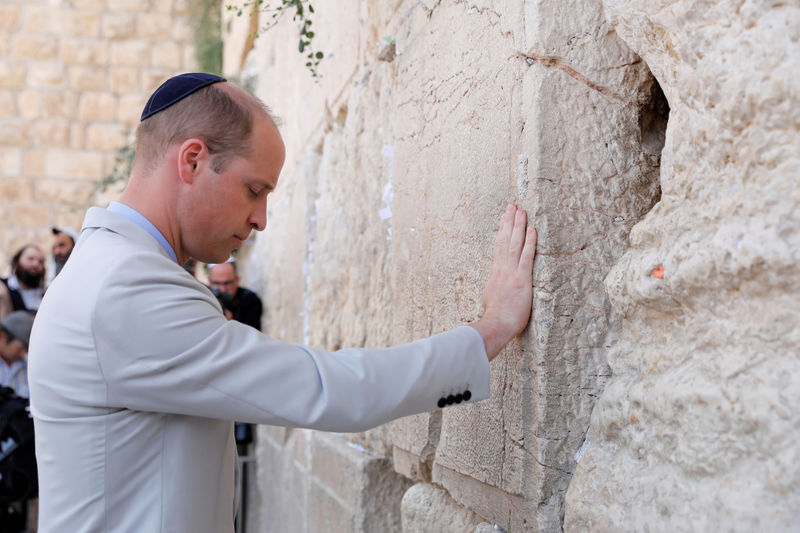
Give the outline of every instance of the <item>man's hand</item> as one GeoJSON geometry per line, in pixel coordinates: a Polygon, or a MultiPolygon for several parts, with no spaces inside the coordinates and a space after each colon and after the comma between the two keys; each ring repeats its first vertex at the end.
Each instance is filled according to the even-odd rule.
{"type": "Polygon", "coordinates": [[[490,361],[517,335],[527,326],[532,308],[532,274],[537,238],[536,230],[532,227],[528,228],[526,212],[512,204],[507,209],[501,219],[500,226],[494,247],[493,263],[488,282],[483,294],[483,315],[477,323],[471,324],[483,337],[488,357],[490,361]]]}

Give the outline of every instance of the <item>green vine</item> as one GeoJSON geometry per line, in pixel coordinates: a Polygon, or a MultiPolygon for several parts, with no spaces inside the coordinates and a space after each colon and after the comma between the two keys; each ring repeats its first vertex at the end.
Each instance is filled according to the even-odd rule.
{"type": "Polygon", "coordinates": [[[241,6],[234,4],[226,5],[227,11],[235,11],[237,16],[242,16],[249,7],[249,17],[258,12],[270,13],[271,20],[250,36],[256,38],[276,25],[282,15],[293,10],[292,20],[299,23],[299,29],[298,52],[304,55],[306,67],[314,78],[320,78],[317,68],[324,55],[321,51],[313,49],[312,42],[316,33],[311,29],[312,23],[310,16],[314,13],[314,9],[309,0],[280,0],[281,3],[274,8],[263,0],[245,1],[241,6]]]}
{"type": "Polygon", "coordinates": [[[222,39],[221,0],[190,0],[190,5],[188,21],[193,33],[193,42],[195,50],[195,57],[200,71],[220,75],[222,74],[223,43],[222,39]]]}

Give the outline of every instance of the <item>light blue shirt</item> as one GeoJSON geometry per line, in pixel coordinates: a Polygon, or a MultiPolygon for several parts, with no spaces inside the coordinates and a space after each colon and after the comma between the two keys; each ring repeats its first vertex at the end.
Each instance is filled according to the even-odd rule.
{"type": "Polygon", "coordinates": [[[27,357],[13,361],[10,366],[4,361],[0,359],[0,385],[12,388],[19,397],[29,398],[29,389],[27,377],[27,357]]]}
{"type": "Polygon", "coordinates": [[[108,208],[109,211],[121,216],[137,225],[149,233],[162,247],[166,251],[173,261],[178,262],[177,257],[175,252],[161,232],[146,218],[140,213],[134,209],[126,205],[119,202],[111,202],[108,208]]]}

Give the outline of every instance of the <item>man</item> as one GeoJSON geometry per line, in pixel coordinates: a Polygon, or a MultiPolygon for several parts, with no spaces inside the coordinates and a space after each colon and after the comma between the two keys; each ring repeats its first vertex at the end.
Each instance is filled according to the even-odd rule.
{"type": "Polygon", "coordinates": [[[0,401],[2,408],[0,426],[3,430],[0,445],[0,456],[6,456],[0,466],[1,493],[4,498],[14,497],[12,501],[4,500],[0,508],[0,531],[17,532],[28,531],[27,524],[29,516],[34,518],[36,506],[35,500],[36,490],[36,466],[33,451],[33,426],[27,412],[27,400],[29,393],[27,374],[26,356],[33,322],[33,315],[26,311],[13,311],[0,322],[0,388],[0,401]]]}
{"type": "MultiPolygon", "coordinates": [[[[240,278],[238,274],[235,260],[231,256],[225,263],[209,265],[209,284],[212,290],[219,300],[226,318],[246,324],[261,331],[261,320],[263,308],[261,300],[255,293],[239,285],[240,278]]],[[[249,457],[250,453],[254,431],[253,425],[236,421],[234,425],[234,436],[239,457],[249,457]]],[[[248,478],[248,468],[242,468],[240,472],[240,506],[238,519],[242,525],[241,528],[246,527],[248,478]]]]}
{"type": "Polygon", "coordinates": [[[77,234],[73,229],[63,226],[53,226],[52,231],[54,238],[52,249],[53,263],[53,278],[58,275],[66,263],[77,241],[77,234]]]}
{"type": "Polygon", "coordinates": [[[0,386],[12,388],[17,395],[25,398],[29,397],[26,356],[34,317],[27,311],[14,311],[0,322],[0,386]]]}
{"type": "Polygon", "coordinates": [[[239,286],[240,279],[238,275],[235,261],[231,258],[224,263],[211,265],[209,269],[209,284],[214,292],[228,304],[233,319],[251,326],[258,330],[261,330],[262,303],[259,297],[252,291],[239,286]]]}
{"type": "Polygon", "coordinates": [[[48,291],[34,326],[29,369],[40,478],[40,532],[148,531],[231,532],[233,528],[235,451],[231,420],[346,432],[361,431],[398,417],[489,397],[489,361],[528,324],[532,298],[532,268],[536,238],[533,228],[526,229],[526,213],[511,205],[503,216],[494,252],[494,262],[484,297],[484,316],[476,323],[406,345],[383,349],[347,349],[332,353],[270,339],[252,327],[225,319],[214,295],[179,266],[190,256],[207,263],[224,262],[252,231],[265,229],[267,196],[276,187],[285,156],[282,139],[267,109],[248,93],[216,76],[186,73],[166,81],[150,98],[141,117],[131,178],[118,204],[88,210],[78,248],[48,291]]]}
{"type": "Polygon", "coordinates": [[[28,244],[21,248],[12,258],[12,274],[8,279],[3,281],[9,290],[13,309],[36,312],[40,306],[45,289],[44,284],[45,274],[44,263],[45,259],[42,250],[34,244],[28,244]]]}

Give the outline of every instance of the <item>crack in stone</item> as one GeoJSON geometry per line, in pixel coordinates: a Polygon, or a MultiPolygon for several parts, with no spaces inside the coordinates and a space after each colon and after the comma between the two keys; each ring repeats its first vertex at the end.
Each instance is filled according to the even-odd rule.
{"type": "Polygon", "coordinates": [[[528,65],[539,64],[548,68],[555,68],[564,72],[571,77],[583,83],[592,89],[606,96],[616,99],[628,104],[628,100],[608,87],[603,86],[590,80],[584,75],[568,65],[563,63],[560,58],[553,56],[542,56],[534,54],[528,54],[518,53],[517,57],[524,59],[528,65]]]}

